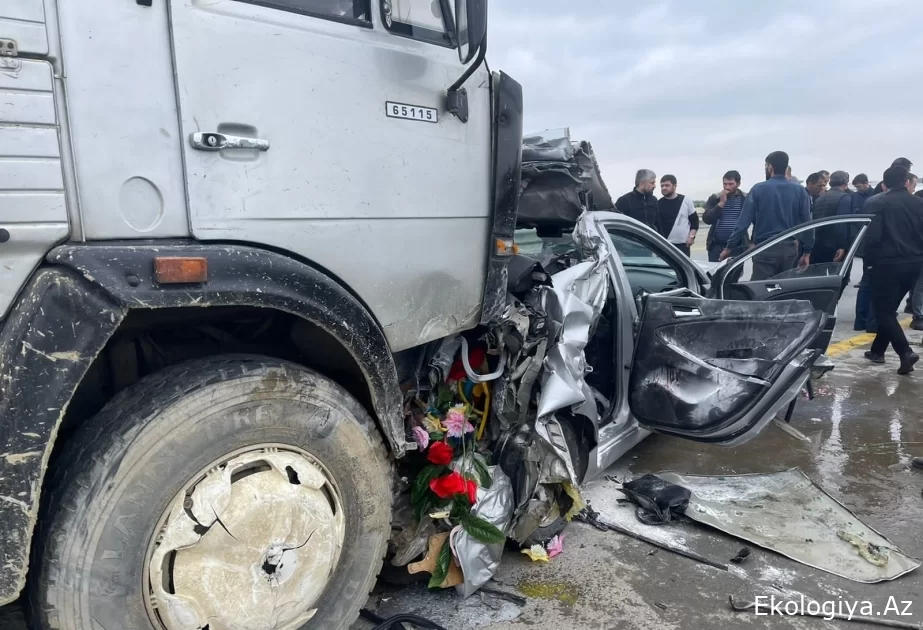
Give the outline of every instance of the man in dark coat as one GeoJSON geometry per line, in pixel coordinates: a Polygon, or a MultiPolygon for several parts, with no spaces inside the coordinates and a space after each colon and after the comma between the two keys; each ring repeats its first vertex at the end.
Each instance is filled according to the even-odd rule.
{"type": "Polygon", "coordinates": [[[898,374],[910,374],[919,358],[912,350],[897,319],[897,311],[904,296],[913,289],[923,267],[923,200],[911,194],[906,188],[909,172],[905,167],[895,166],[884,171],[883,183],[886,193],[872,198],[865,205],[866,212],[875,214],[867,233],[864,251],[872,276],[872,302],[878,324],[878,333],[866,358],[875,363],[885,363],[884,353],[890,343],[901,360],[898,374]]]}
{"type": "MultiPolygon", "coordinates": [[[[834,171],[829,178],[830,190],[813,201],[812,214],[814,220],[839,216],[847,216],[852,214],[853,206],[852,196],[848,189],[849,175],[846,171],[834,171]]],[[[811,258],[812,264],[829,263],[839,262],[843,259],[850,244],[850,235],[848,229],[844,226],[829,226],[818,228],[815,233],[815,243],[811,258]]]]}
{"type": "Polygon", "coordinates": [[[658,200],[654,197],[653,192],[656,187],[656,175],[652,170],[642,169],[637,172],[635,179],[635,188],[617,199],[614,205],[616,211],[626,215],[648,225],[656,231],[660,231],[658,222],[659,208],[658,200]]]}

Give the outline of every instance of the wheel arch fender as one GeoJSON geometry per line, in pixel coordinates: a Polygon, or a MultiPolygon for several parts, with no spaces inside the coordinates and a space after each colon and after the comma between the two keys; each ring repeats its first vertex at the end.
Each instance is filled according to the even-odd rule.
{"type": "Polygon", "coordinates": [[[5,568],[0,574],[0,606],[15,600],[24,586],[33,530],[37,519],[42,483],[58,431],[69,402],[89,368],[131,310],[181,307],[250,306],[287,312],[322,328],[347,350],[365,377],[376,419],[394,456],[401,457],[408,448],[403,426],[402,401],[396,366],[382,329],[362,303],[337,281],[307,264],[277,253],[247,246],[178,242],[170,244],[116,243],[60,246],[48,254],[47,263],[34,274],[0,331],[0,436],[5,450],[0,456],[0,560],[5,568]],[[155,279],[154,258],[205,258],[208,281],[194,284],[160,284],[155,279]]]}

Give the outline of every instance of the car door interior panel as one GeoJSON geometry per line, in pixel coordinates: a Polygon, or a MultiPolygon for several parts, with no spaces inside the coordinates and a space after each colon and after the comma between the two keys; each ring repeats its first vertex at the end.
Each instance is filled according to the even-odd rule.
{"type": "Polygon", "coordinates": [[[732,425],[763,402],[763,398],[782,376],[789,364],[805,351],[824,326],[826,316],[807,301],[734,301],[710,299],[693,294],[672,292],[646,296],[630,378],[630,407],[640,423],[651,429],[707,437],[732,425]]]}

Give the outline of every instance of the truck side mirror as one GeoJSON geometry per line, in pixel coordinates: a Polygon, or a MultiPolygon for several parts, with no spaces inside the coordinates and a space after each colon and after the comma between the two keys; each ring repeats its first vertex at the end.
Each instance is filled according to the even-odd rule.
{"type": "Polygon", "coordinates": [[[487,27],[487,0],[455,0],[455,10],[456,32],[458,43],[458,55],[462,64],[468,64],[477,53],[486,35],[487,27]]]}

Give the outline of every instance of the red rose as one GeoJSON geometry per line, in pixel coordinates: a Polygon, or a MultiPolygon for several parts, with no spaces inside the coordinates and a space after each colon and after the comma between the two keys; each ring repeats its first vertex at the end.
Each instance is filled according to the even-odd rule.
{"type": "Polygon", "coordinates": [[[458,472],[453,472],[449,474],[430,481],[430,488],[440,499],[447,499],[452,497],[457,494],[465,494],[467,489],[465,480],[458,472]]]}
{"type": "Polygon", "coordinates": [[[452,461],[454,454],[453,448],[444,442],[439,441],[431,444],[427,454],[428,461],[436,465],[447,465],[452,461]]]}
{"type": "Polygon", "coordinates": [[[477,500],[477,490],[478,488],[477,483],[471,480],[466,480],[466,485],[467,495],[471,506],[474,506],[477,500]]]}

